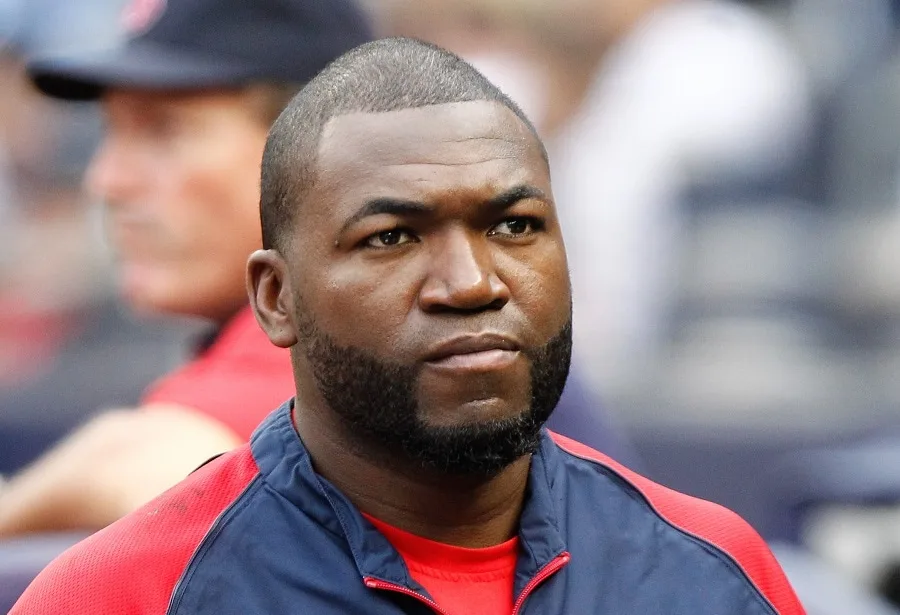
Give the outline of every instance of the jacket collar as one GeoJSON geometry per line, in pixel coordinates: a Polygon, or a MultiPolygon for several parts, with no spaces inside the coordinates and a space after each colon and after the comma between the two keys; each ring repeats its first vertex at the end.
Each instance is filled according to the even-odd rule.
{"type": "MultiPolygon", "coordinates": [[[[402,558],[382,534],[371,525],[339,490],[314,471],[309,454],[295,430],[291,417],[292,399],[272,413],[255,432],[251,439],[251,448],[262,478],[272,489],[329,532],[344,539],[362,578],[373,578],[407,587],[418,592],[425,592],[411,577],[402,558]]],[[[517,566],[515,589],[517,595],[539,570],[567,549],[560,529],[558,504],[563,498],[554,497],[554,478],[559,452],[548,434],[543,432],[539,449],[533,456],[529,476],[528,489],[520,522],[520,554],[517,566]]]]}

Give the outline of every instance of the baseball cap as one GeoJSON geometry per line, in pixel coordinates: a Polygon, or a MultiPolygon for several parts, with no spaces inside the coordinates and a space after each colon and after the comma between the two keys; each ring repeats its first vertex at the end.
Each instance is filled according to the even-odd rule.
{"type": "Polygon", "coordinates": [[[364,11],[352,0],[129,0],[120,16],[125,35],[121,44],[106,50],[31,58],[27,63],[27,70],[35,85],[47,95],[68,100],[95,100],[109,87],[171,90],[189,90],[246,85],[253,82],[302,83],[308,81],[332,60],[346,51],[373,38],[371,26],[364,11]]]}

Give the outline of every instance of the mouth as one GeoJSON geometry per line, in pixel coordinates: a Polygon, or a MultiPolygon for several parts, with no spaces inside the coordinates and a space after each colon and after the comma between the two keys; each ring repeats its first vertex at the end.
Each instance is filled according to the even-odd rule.
{"type": "Polygon", "coordinates": [[[489,371],[501,369],[510,365],[518,359],[521,353],[519,343],[514,339],[504,335],[492,333],[459,336],[440,343],[433,348],[425,358],[425,363],[431,367],[442,370],[461,371],[489,371]]]}

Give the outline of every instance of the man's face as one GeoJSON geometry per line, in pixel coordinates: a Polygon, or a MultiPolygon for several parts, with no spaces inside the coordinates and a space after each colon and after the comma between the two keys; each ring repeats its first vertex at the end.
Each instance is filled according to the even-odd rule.
{"type": "Polygon", "coordinates": [[[457,473],[494,472],[535,447],[539,428],[559,399],[568,369],[571,341],[569,284],[563,243],[552,200],[548,170],[536,139],[515,115],[500,104],[479,101],[383,113],[342,115],[327,124],[319,148],[317,185],[295,214],[296,233],[285,242],[299,343],[295,351],[298,364],[355,438],[395,450],[397,446],[424,466],[457,473]]]}
{"type": "Polygon", "coordinates": [[[259,165],[268,127],[253,113],[242,92],[212,92],[185,94],[125,90],[109,92],[102,101],[107,121],[106,135],[88,171],[87,187],[107,205],[109,237],[121,263],[121,287],[126,298],[138,309],[195,315],[224,320],[247,302],[243,281],[247,255],[261,244],[257,210],[259,165]]]}

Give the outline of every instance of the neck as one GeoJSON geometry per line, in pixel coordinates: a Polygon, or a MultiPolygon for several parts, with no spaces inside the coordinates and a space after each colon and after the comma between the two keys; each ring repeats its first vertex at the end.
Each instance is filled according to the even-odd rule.
{"type": "Polygon", "coordinates": [[[294,408],[294,424],[312,459],[316,471],[339,489],[362,511],[390,525],[431,540],[462,547],[477,548],[499,544],[516,535],[530,468],[530,456],[522,457],[495,475],[488,477],[469,477],[449,476],[411,469],[411,463],[386,457],[376,459],[348,443],[336,425],[329,425],[326,414],[298,408],[294,408]]]}

